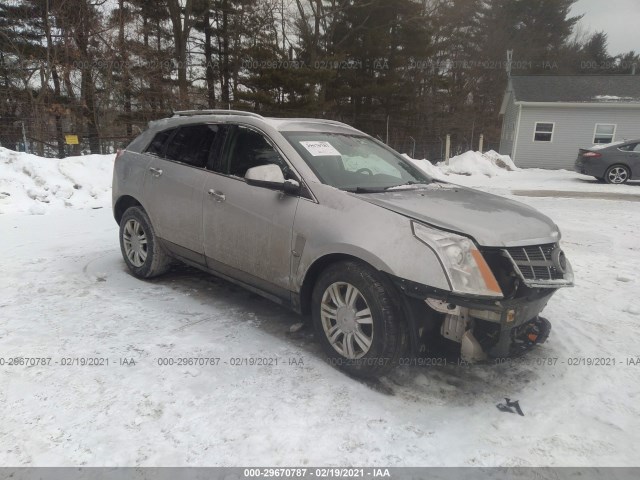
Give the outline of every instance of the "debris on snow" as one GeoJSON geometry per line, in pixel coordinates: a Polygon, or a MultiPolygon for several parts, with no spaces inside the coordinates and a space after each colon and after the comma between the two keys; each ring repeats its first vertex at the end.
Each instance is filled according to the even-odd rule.
{"type": "Polygon", "coordinates": [[[502,412],[517,413],[521,416],[525,416],[519,404],[518,400],[512,402],[509,398],[505,398],[505,403],[500,403],[495,406],[502,412]]]}
{"type": "Polygon", "coordinates": [[[289,331],[289,333],[295,333],[299,331],[304,327],[304,323],[300,322],[299,322],[290,326],[289,331]]]}

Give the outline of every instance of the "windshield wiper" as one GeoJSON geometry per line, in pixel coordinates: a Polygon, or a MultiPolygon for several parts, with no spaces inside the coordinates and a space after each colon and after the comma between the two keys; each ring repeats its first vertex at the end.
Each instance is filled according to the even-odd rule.
{"type": "Polygon", "coordinates": [[[353,188],[345,188],[344,190],[348,192],[355,193],[380,193],[386,191],[387,187],[357,187],[353,188]]]}
{"type": "Polygon", "coordinates": [[[401,184],[395,185],[383,187],[384,186],[374,187],[362,187],[344,188],[343,190],[353,193],[380,193],[392,190],[396,188],[411,186],[416,186],[428,185],[428,182],[418,181],[412,181],[414,180],[401,184]]]}
{"type": "Polygon", "coordinates": [[[385,190],[392,190],[396,188],[410,186],[428,185],[431,182],[415,181],[408,181],[408,182],[401,184],[395,185],[388,187],[385,188],[385,190]]]}

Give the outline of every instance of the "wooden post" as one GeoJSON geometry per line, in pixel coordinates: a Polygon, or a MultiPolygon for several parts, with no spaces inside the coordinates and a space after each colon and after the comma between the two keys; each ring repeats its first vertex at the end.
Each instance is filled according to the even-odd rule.
{"type": "Polygon", "coordinates": [[[450,147],[451,141],[450,134],[447,134],[446,136],[445,149],[445,164],[449,165],[450,151],[450,147]]]}
{"type": "Polygon", "coordinates": [[[23,141],[24,146],[24,150],[23,150],[25,153],[29,153],[29,150],[27,144],[26,132],[25,128],[24,121],[21,122],[23,141]]]}
{"type": "Polygon", "coordinates": [[[480,134],[479,139],[479,152],[481,153],[483,152],[483,148],[484,138],[483,134],[480,134]]]}

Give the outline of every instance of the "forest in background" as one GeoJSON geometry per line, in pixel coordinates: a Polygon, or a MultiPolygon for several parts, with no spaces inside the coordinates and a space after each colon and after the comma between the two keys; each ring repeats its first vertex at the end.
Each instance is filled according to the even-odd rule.
{"type": "Polygon", "coordinates": [[[513,50],[512,74],[630,74],[640,56],[634,52],[611,56],[605,32],[582,32],[570,10],[576,0],[4,0],[0,5],[0,146],[20,150],[25,136],[29,152],[58,157],[82,152],[107,153],[126,144],[151,121],[171,115],[175,110],[216,108],[249,110],[266,116],[327,118],[343,121],[385,141],[399,151],[435,160],[442,157],[444,137],[450,133],[454,153],[477,147],[479,134],[484,134],[486,147],[498,149],[501,122],[499,110],[507,80],[507,50],[513,50]],[[80,145],[65,144],[65,134],[78,134],[80,145]]]}

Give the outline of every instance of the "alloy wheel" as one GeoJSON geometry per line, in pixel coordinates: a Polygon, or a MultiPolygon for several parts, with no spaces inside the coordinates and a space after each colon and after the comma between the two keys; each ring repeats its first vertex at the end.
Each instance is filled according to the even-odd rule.
{"type": "Polygon", "coordinates": [[[360,359],[371,349],[374,334],[372,314],[364,297],[358,289],[349,283],[345,282],[335,282],[327,287],[323,295],[321,303],[321,321],[324,332],[331,346],[341,355],[349,359],[360,359]]]}
{"type": "Polygon", "coordinates": [[[613,167],[608,173],[608,178],[611,183],[618,184],[623,183],[627,180],[628,176],[627,170],[623,167],[613,167]]]}
{"type": "Polygon", "coordinates": [[[123,242],[126,256],[133,266],[138,268],[143,266],[146,260],[148,251],[147,235],[140,223],[134,219],[129,219],[125,225],[123,232],[123,242]]]}

